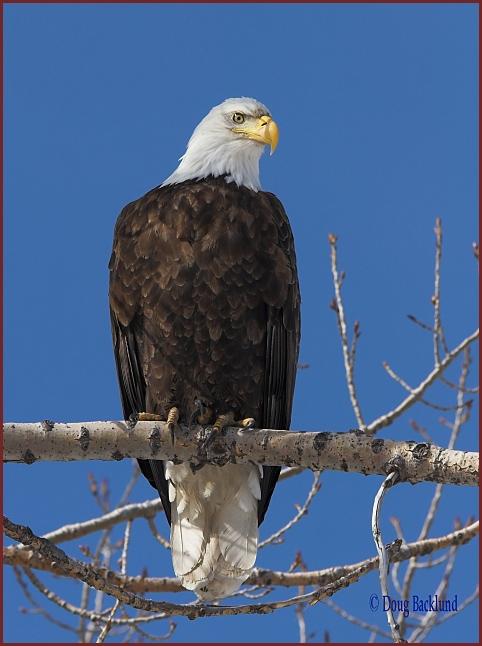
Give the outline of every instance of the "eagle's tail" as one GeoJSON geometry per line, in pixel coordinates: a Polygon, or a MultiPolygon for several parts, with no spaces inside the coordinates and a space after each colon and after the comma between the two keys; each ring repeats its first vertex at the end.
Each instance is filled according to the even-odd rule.
{"type": "Polygon", "coordinates": [[[258,536],[257,502],[260,498],[260,469],[253,465],[226,465],[222,467],[206,465],[194,475],[187,464],[175,465],[171,462],[166,462],[166,477],[169,482],[169,495],[171,503],[171,545],[174,570],[181,580],[183,587],[194,591],[201,600],[212,600],[225,597],[234,593],[250,575],[256,559],[258,536]]]}

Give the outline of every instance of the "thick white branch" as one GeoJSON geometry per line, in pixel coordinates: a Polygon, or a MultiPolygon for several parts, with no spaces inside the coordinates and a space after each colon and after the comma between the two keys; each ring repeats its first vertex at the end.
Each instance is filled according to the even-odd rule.
{"type": "Polygon", "coordinates": [[[139,422],[134,427],[123,421],[116,422],[42,423],[8,423],[4,425],[4,461],[31,463],[41,460],[61,461],[76,460],[121,460],[125,458],[159,459],[189,462],[195,465],[208,462],[222,466],[227,463],[255,461],[259,464],[297,466],[315,470],[338,470],[370,474],[387,475],[395,466],[401,480],[413,483],[427,481],[474,486],[478,484],[479,462],[478,453],[450,450],[427,443],[376,439],[360,431],[352,431],[343,433],[299,432],[281,430],[244,430],[232,427],[217,435],[208,443],[204,443],[206,430],[199,426],[190,428],[177,427],[174,446],[165,422],[139,422]]]}

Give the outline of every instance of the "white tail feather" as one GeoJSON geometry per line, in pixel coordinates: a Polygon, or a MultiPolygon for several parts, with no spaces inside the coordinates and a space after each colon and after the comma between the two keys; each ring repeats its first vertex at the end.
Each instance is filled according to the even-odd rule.
{"type": "Polygon", "coordinates": [[[260,474],[257,465],[226,465],[222,467],[207,465],[194,474],[186,464],[175,465],[171,462],[166,462],[166,475],[169,479],[169,491],[171,502],[171,544],[174,570],[181,580],[183,586],[195,592],[199,598],[206,600],[221,598],[234,593],[249,576],[255,563],[258,539],[257,502],[260,497],[260,474]]]}

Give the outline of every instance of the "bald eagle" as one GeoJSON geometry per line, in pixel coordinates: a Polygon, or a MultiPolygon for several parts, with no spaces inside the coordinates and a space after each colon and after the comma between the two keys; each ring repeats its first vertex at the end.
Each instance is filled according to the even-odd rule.
{"type": "MultiPolygon", "coordinates": [[[[300,299],[293,236],[283,205],[273,194],[260,190],[259,161],[266,144],[274,151],[278,141],[278,127],[265,106],[251,98],[228,99],[212,109],[196,127],[176,170],[158,187],[123,208],[116,223],[110,269],[109,297],[115,358],[125,419],[164,419],[173,430],[176,423],[212,425],[212,432],[219,432],[225,426],[289,429],[300,337],[300,299]]],[[[198,470],[170,461],[138,460],[143,474],[158,492],[170,527],[173,566],[185,589],[193,590],[200,599],[211,600],[232,595],[251,573],[256,558],[259,524],[263,521],[281,468],[251,464],[205,465],[198,470]]]]}

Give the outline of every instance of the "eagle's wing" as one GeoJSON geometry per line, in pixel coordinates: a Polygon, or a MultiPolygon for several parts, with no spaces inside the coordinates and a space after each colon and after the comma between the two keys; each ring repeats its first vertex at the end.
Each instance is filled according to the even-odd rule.
{"type": "MultiPolygon", "coordinates": [[[[131,245],[124,245],[124,240],[130,236],[126,235],[125,224],[130,222],[134,215],[139,221],[142,215],[138,211],[138,202],[133,202],[125,207],[119,216],[114,235],[114,245],[109,264],[110,276],[110,311],[113,345],[124,419],[128,420],[132,414],[146,411],[146,384],[142,367],[141,355],[138,343],[145,333],[140,329],[140,318],[137,309],[137,296],[140,286],[129,274],[134,272],[138,281],[142,281],[142,276],[132,270],[131,264],[135,264],[135,259],[129,255],[125,256],[126,250],[131,249],[131,245]],[[121,276],[113,284],[112,277],[114,270],[121,276]],[[120,284],[123,292],[118,294],[120,284]]],[[[138,463],[142,473],[159,493],[168,522],[171,523],[171,506],[169,501],[168,484],[165,477],[163,462],[158,460],[139,460],[138,463]]]]}
{"type": "MultiPolygon", "coordinates": [[[[272,206],[279,233],[279,242],[289,262],[293,278],[288,288],[286,300],[282,308],[267,308],[266,362],[263,398],[263,420],[256,420],[263,428],[288,429],[290,425],[300,339],[300,296],[296,265],[296,259],[293,239],[287,215],[281,202],[272,193],[266,193],[272,206]]],[[[258,504],[258,524],[262,523],[281,469],[273,466],[264,466],[261,484],[261,498],[258,504]]]]}
{"type": "MultiPolygon", "coordinates": [[[[136,318],[127,326],[121,325],[112,307],[110,311],[114,351],[122,404],[124,419],[128,420],[133,414],[145,411],[146,407],[146,387],[143,373],[141,368],[135,330],[136,324],[136,318]]],[[[153,487],[158,490],[169,525],[171,521],[171,507],[168,492],[168,485],[164,472],[163,462],[158,460],[143,460],[139,459],[138,463],[142,473],[153,487]]]]}

